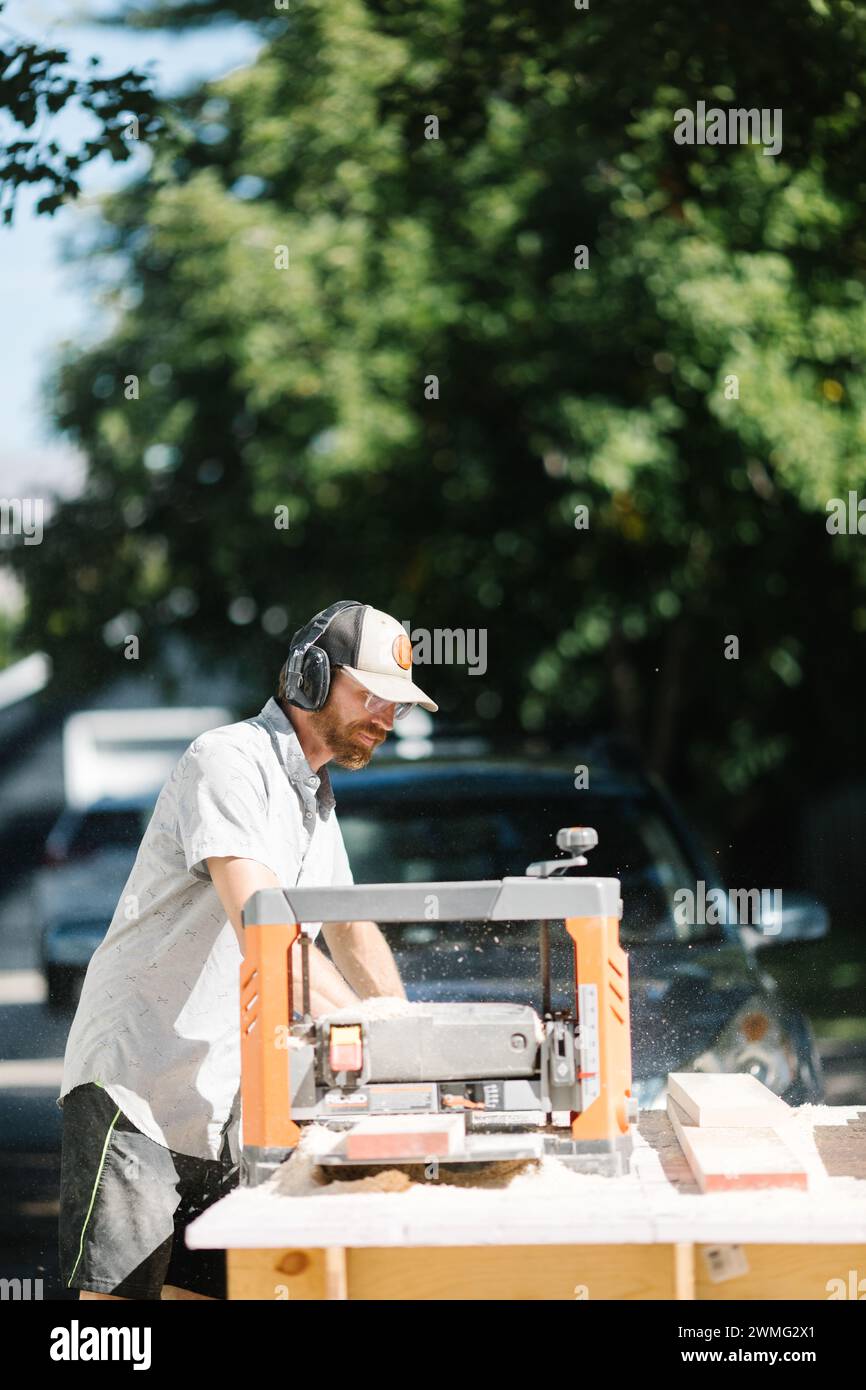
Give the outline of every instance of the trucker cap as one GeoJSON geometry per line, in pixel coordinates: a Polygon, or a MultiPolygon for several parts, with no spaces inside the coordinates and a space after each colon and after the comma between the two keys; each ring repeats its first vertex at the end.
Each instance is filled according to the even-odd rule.
{"type": "Polygon", "coordinates": [[[434,713],[440,708],[412,680],[412,645],[406,631],[395,618],[370,606],[358,603],[339,612],[315,643],[326,651],[332,666],[341,666],[374,695],[391,702],[416,703],[434,713]]]}

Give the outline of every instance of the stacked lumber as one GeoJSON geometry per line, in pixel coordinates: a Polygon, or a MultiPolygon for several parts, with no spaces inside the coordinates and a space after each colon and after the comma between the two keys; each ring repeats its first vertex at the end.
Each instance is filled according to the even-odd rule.
{"type": "Polygon", "coordinates": [[[778,1130],[794,1115],[789,1106],[754,1077],[743,1074],[700,1073],[671,1073],[668,1077],[667,1112],[693,1174],[703,1192],[784,1188],[808,1189],[808,1172],[778,1130]]]}

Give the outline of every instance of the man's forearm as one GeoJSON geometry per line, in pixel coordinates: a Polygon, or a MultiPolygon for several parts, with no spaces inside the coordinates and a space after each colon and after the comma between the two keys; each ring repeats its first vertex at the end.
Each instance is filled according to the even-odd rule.
{"type": "MultiPolygon", "coordinates": [[[[279,881],[272,870],[256,861],[237,856],[208,857],[207,862],[212,881],[235,932],[242,955],[247,951],[242,917],[243,906],[254,892],[279,886],[279,881]]],[[[328,959],[311,942],[309,951],[311,1011],[316,1015],[351,1004],[357,1000],[357,996],[328,959]]],[[[301,945],[296,941],[292,949],[293,1007],[300,1014],[303,1010],[301,945]]]]}
{"type": "MultiPolygon", "coordinates": [[[[309,948],[310,1004],[313,1017],[357,1002],[358,996],[327,957],[311,942],[309,948]]],[[[299,939],[292,948],[293,1006],[298,1013],[303,1013],[303,997],[302,950],[299,939]]]]}
{"type": "Polygon", "coordinates": [[[392,951],[378,925],[371,921],[359,921],[324,924],[322,930],[334,962],[341,973],[362,998],[385,995],[406,998],[405,992],[392,951]]]}

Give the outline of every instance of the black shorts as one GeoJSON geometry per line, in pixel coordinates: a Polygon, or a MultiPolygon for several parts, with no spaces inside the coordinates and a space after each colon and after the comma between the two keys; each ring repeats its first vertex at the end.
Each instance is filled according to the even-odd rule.
{"type": "Polygon", "coordinates": [[[148,1138],[137,1129],[100,1085],[92,1082],[74,1088],[63,1099],[59,1248],[61,1274],[65,1287],[107,1293],[134,1299],[159,1300],[163,1283],[218,1298],[226,1298],[225,1252],[221,1250],[189,1250],[184,1243],[184,1228],[194,1217],[238,1184],[238,1169],[232,1160],[226,1135],[219,1160],[207,1160],[176,1153],[148,1138]]]}

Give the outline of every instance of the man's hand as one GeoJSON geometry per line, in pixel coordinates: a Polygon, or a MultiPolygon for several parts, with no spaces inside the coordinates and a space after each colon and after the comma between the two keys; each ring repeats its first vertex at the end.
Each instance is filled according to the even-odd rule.
{"type": "MultiPolygon", "coordinates": [[[[242,922],[242,908],[253,893],[268,888],[281,888],[280,883],[273,871],[257,861],[239,857],[212,857],[207,860],[208,869],[227,916],[236,933],[241,950],[245,954],[244,930],[242,922]]],[[[312,1013],[316,1015],[357,1002],[358,997],[333,965],[311,942],[309,948],[310,998],[312,1013]]],[[[302,1010],[301,943],[296,940],[292,950],[293,1002],[298,1013],[302,1010]]]]}
{"type": "Polygon", "coordinates": [[[406,998],[405,991],[391,950],[379,926],[370,920],[354,922],[323,923],[322,932],[331,955],[340,972],[354,987],[361,998],[385,995],[406,998]]]}

